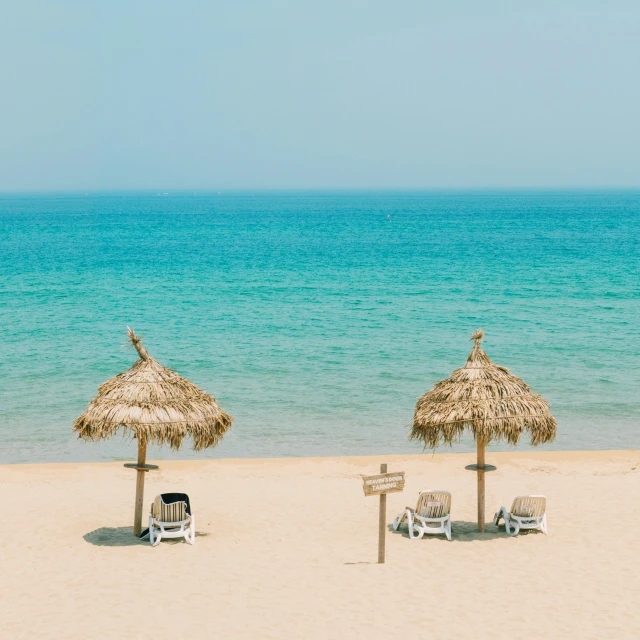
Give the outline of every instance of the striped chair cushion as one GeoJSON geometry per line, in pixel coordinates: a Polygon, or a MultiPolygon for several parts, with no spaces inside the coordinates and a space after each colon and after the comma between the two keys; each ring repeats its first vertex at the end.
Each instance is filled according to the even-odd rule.
{"type": "Polygon", "coordinates": [[[162,522],[180,522],[188,519],[186,502],[176,502],[169,504],[165,504],[161,496],[157,496],[152,506],[152,517],[156,520],[162,522]]]}

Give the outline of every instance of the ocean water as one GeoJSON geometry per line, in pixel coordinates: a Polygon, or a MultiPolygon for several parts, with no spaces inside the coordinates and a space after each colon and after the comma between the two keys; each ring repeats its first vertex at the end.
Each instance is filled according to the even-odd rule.
{"type": "MultiPolygon", "coordinates": [[[[152,450],[151,457],[264,457],[419,452],[422,446],[407,439],[416,398],[464,362],[471,348],[468,336],[479,326],[487,332],[483,346],[493,361],[509,367],[549,401],[558,422],[558,439],[545,449],[640,448],[640,192],[567,193],[409,193],[129,194],[52,197],[0,197],[0,462],[107,460],[133,457],[136,444],[122,437],[93,445],[76,440],[70,425],[96,393],[98,384],[133,365],[135,353],[125,345],[127,324],[141,332],[149,353],[211,393],[236,421],[219,447],[206,452],[152,450]]],[[[454,450],[469,451],[473,444],[465,439],[454,450]]]]}

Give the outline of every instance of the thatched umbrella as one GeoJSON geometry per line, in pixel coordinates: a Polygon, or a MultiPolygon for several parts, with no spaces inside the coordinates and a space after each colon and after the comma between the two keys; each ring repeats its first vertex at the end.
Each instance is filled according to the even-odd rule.
{"type": "Polygon", "coordinates": [[[477,445],[477,464],[466,468],[477,471],[478,489],[478,531],[484,531],[485,505],[485,472],[496,468],[485,464],[485,445],[493,441],[505,440],[513,445],[517,444],[523,431],[529,431],[531,444],[536,446],[554,440],[556,433],[556,422],[549,412],[549,405],[542,397],[533,393],[521,379],[509,373],[507,368],[492,363],[480,346],[484,331],[478,329],[471,338],[475,343],[464,367],[455,370],[448,379],[438,382],[433,389],[420,397],[416,405],[411,438],[422,441],[426,447],[434,449],[440,443],[451,444],[458,441],[466,428],[472,433],[477,445]]]}
{"type": "Polygon", "coordinates": [[[137,470],[136,498],[134,521],[134,535],[140,536],[144,488],[144,473],[157,466],[146,464],[146,444],[168,445],[173,449],[179,449],[185,437],[191,436],[195,451],[216,446],[231,425],[233,418],[221,409],[215,399],[172,370],[164,367],[150,356],[133,330],[128,328],[128,336],[140,359],[127,371],[118,375],[99,386],[97,397],[92,400],[87,409],[75,422],[73,429],[82,439],[96,441],[108,438],[121,430],[138,441],[138,463],[124,465],[137,470]]]}

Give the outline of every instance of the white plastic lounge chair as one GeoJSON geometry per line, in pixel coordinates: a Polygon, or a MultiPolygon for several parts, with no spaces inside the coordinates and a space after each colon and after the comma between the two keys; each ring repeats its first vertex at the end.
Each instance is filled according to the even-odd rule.
{"type": "Polygon", "coordinates": [[[150,543],[155,547],[162,538],[173,538],[184,537],[187,542],[193,545],[195,541],[195,519],[191,512],[190,504],[188,496],[182,493],[168,493],[157,496],[151,506],[151,514],[149,518],[149,529],[150,543]]]}
{"type": "Polygon", "coordinates": [[[510,513],[504,506],[494,515],[494,522],[495,526],[499,524],[500,519],[504,519],[505,527],[507,534],[512,537],[517,535],[521,529],[539,529],[545,534],[547,534],[546,501],[546,497],[541,495],[532,495],[528,496],[519,496],[514,499],[510,513]]]}
{"type": "Polygon", "coordinates": [[[421,539],[424,534],[445,534],[448,540],[451,540],[451,518],[450,514],[451,502],[451,495],[448,491],[434,490],[420,492],[415,510],[408,507],[396,517],[392,525],[394,530],[398,530],[403,521],[407,520],[409,535],[410,539],[421,539]]]}

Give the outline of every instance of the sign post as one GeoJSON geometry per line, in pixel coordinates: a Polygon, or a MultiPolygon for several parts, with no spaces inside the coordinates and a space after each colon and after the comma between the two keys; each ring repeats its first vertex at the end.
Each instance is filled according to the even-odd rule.
{"type": "MultiPolygon", "coordinates": [[[[386,493],[380,493],[379,516],[379,529],[378,552],[378,563],[385,563],[386,533],[386,493]]],[[[381,464],[380,469],[380,473],[383,474],[387,472],[387,464],[381,464]]]]}
{"type": "Polygon", "coordinates": [[[379,525],[378,530],[379,534],[378,547],[378,563],[385,563],[385,557],[386,514],[386,494],[392,492],[399,492],[403,490],[405,481],[404,472],[392,473],[387,473],[387,464],[382,463],[380,467],[380,475],[372,476],[363,476],[363,488],[365,496],[370,496],[379,495],[380,499],[379,512],[379,525]]]}

